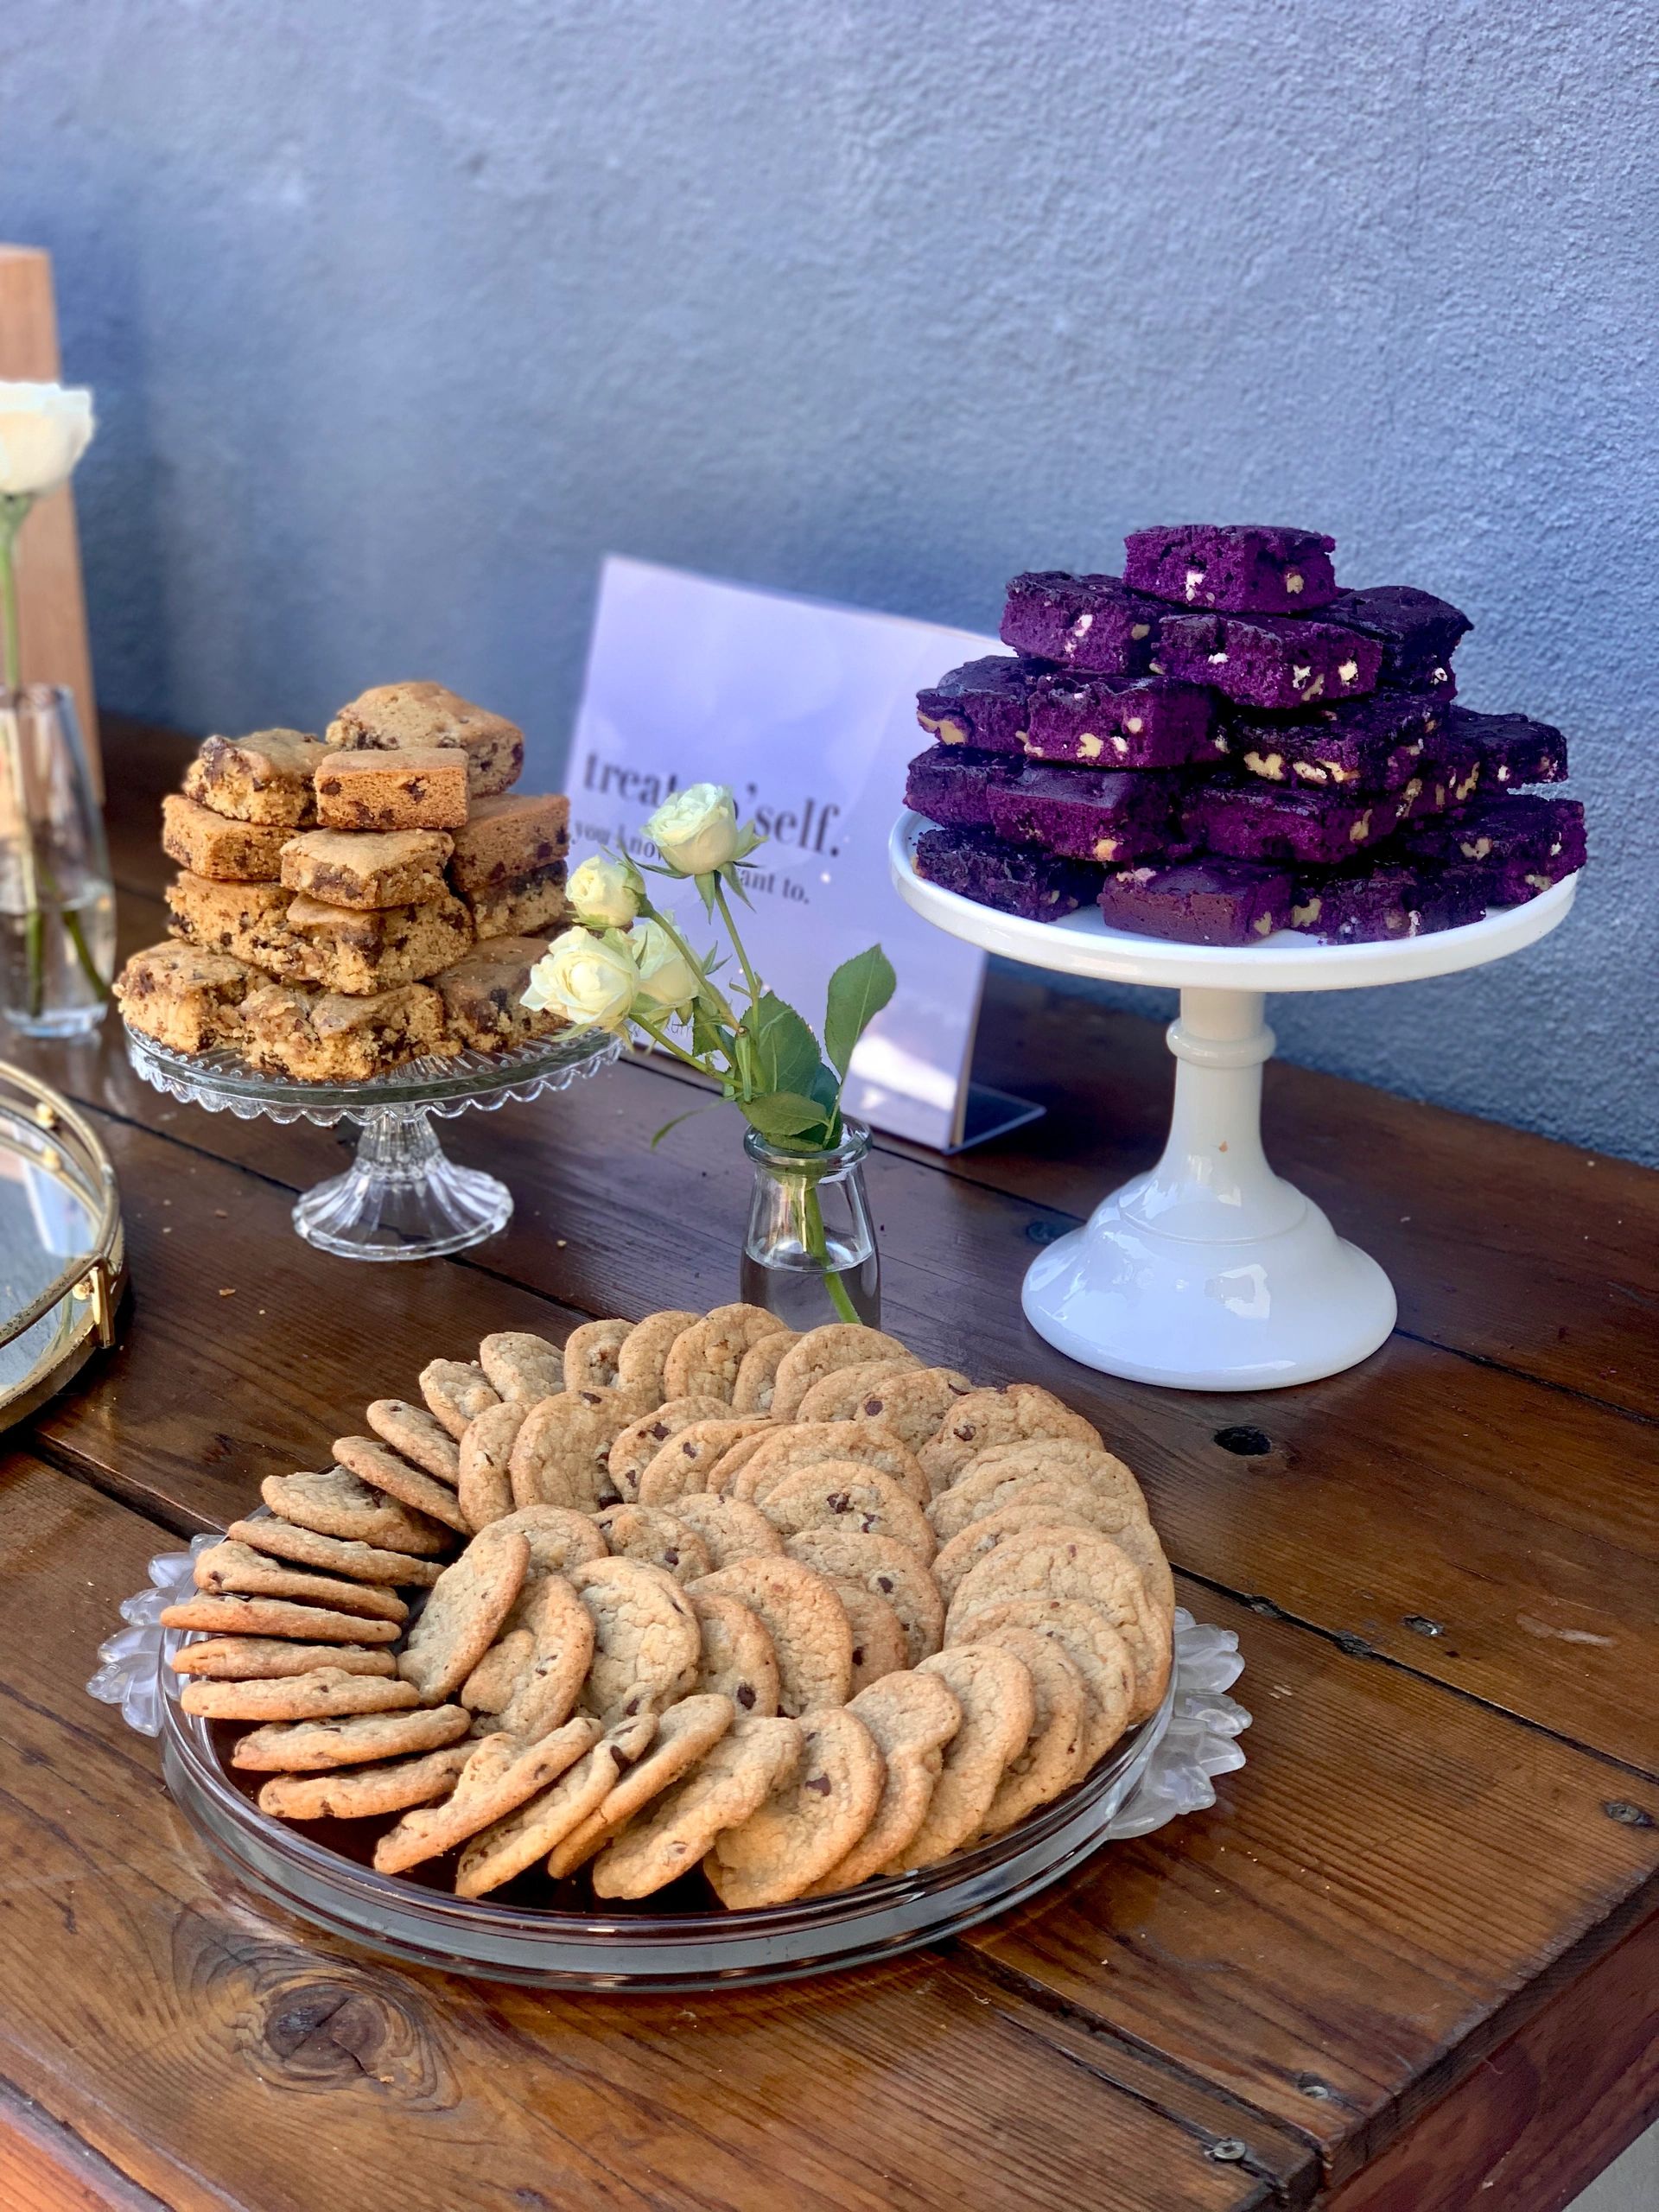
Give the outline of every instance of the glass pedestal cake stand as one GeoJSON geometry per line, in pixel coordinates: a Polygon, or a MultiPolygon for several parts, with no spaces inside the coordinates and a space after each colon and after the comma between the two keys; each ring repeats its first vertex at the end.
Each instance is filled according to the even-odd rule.
{"type": "Polygon", "coordinates": [[[569,1031],[499,1054],[469,1051],[452,1058],[424,1058],[368,1081],[336,1084],[293,1082],[260,1074],[228,1050],[193,1056],[174,1052],[129,1027],[125,1033],[130,1065],[152,1086],[180,1101],[245,1120],[264,1116],[284,1124],[303,1120],[322,1128],[351,1120],[362,1129],[353,1166],[302,1195],[293,1209],[296,1229],[307,1242],[344,1258],[376,1262],[420,1260],[465,1250],[501,1230],[512,1215],[513,1201],[507,1186],[493,1176],[454,1164],[444,1154],[431,1125],[433,1119],[532,1100],[612,1065],[622,1049],[619,1039],[601,1030],[569,1031]]]}
{"type": "Polygon", "coordinates": [[[1095,907],[1057,923],[1033,922],[993,910],[922,880],[913,868],[915,839],[929,824],[906,811],[891,834],[890,870],[899,895],[928,921],[969,943],[1049,972],[1179,988],[1181,1012],[1166,1033],[1178,1065],[1171,1130],[1158,1165],[1103,1199],[1084,1226],[1049,1245],[1027,1272],[1022,1300],[1027,1318],[1046,1340],[1083,1364],[1130,1380],[1198,1390],[1255,1390],[1313,1381],[1353,1366],[1384,1343],[1396,1318],[1395,1294],[1380,1265],[1334,1232],[1323,1211],[1268,1167],[1261,1138],[1262,1070],[1275,1043],[1263,1020],[1264,994],[1363,988],[1450,974],[1519,951],[1554,931],[1571,908],[1578,880],[1572,875],[1528,903],[1458,928],[1376,944],[1331,946],[1288,931],[1246,949],[1191,945],[1109,929],[1095,907]]]}

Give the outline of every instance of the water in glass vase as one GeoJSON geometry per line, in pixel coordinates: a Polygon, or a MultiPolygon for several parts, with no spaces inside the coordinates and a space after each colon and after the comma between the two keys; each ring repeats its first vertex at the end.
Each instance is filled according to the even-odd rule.
{"type": "MultiPolygon", "coordinates": [[[[845,1320],[848,1315],[832,1297],[823,1267],[797,1243],[792,1249],[786,1243],[771,1248],[762,1259],[746,1248],[741,1267],[741,1298],[775,1314],[798,1332],[845,1320]]],[[[846,1248],[831,1242],[829,1249],[832,1273],[842,1288],[858,1319],[869,1327],[879,1327],[881,1312],[879,1262],[873,1250],[861,1260],[848,1254],[846,1248]]]]}
{"type": "Polygon", "coordinates": [[[836,1147],[804,1153],[770,1142],[753,1128],[746,1132],[745,1148],[755,1172],[741,1270],[741,1298],[772,1313],[797,1332],[851,1320],[877,1327],[880,1318],[880,1255],[864,1185],[863,1163],[869,1148],[869,1131],[848,1121],[836,1147]]]}
{"type": "Polygon", "coordinates": [[[39,915],[32,924],[16,868],[0,874],[0,1009],[12,1026],[32,1036],[62,1038],[89,1033],[107,1009],[105,984],[115,970],[116,926],[113,890],[108,880],[82,873],[53,878],[53,891],[41,884],[39,915]]]}

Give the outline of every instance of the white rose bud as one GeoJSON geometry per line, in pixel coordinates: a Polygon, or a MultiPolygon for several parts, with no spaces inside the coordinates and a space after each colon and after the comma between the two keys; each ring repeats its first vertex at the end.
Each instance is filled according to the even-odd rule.
{"type": "Polygon", "coordinates": [[[91,440],[94,428],[92,393],[85,388],[66,388],[59,385],[0,381],[0,496],[35,497],[51,492],[67,480],[91,440]]]}
{"type": "Polygon", "coordinates": [[[704,782],[694,784],[671,795],[645,824],[645,834],[656,844],[664,865],[677,874],[688,876],[713,873],[738,857],[742,842],[737,822],[734,798],[731,788],[704,782]]]}
{"type": "Polygon", "coordinates": [[[583,861],[569,878],[566,899],[580,922],[591,928],[627,928],[637,916],[639,903],[623,866],[605,855],[594,855],[583,861]]]}
{"type": "Polygon", "coordinates": [[[638,994],[638,975],[626,947],[578,928],[563,931],[532,969],[522,1001],[533,1011],[554,1010],[578,1027],[597,1027],[620,1031],[638,994]]]}
{"type": "Polygon", "coordinates": [[[702,984],[702,975],[658,921],[647,920],[631,932],[628,941],[637,969],[640,997],[655,1006],[679,1014],[688,1008],[702,984]]]}

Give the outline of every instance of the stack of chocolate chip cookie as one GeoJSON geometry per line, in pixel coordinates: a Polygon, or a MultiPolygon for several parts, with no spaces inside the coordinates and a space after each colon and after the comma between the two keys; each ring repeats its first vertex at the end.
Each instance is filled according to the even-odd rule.
{"type": "Polygon", "coordinates": [[[429,682],[378,686],[340,710],[323,741],[288,728],[206,740],[179,792],[163,801],[163,848],[182,869],[167,892],[171,941],[136,954],[116,986],[128,1023],[162,1045],[189,1054],[225,1046],[268,1072],[300,1081],[363,1080],[416,1057],[505,1049],[556,1027],[556,1018],[523,1007],[522,989],[551,929],[563,923],[568,800],[511,791],[523,767],[524,735],[513,724],[429,682]]]}
{"type": "Polygon", "coordinates": [[[518,1332],[486,1337],[474,1360],[435,1359],[420,1375],[421,1405],[386,1398],[366,1408],[367,1433],[336,1439],[329,1470],[267,1479],[264,1506],[196,1560],[197,1594],[162,1616],[191,1637],[175,1652],[186,1711],[251,1726],[229,1745],[231,1764],[264,1776],[259,1807],[285,1820],[391,1819],[372,1847],[376,1868],[392,1874],[454,1853],[456,1892],[476,1898],[538,1868],[558,1881],[585,1867],[598,1898],[645,1897],[698,1868],[727,1908],[769,1906],[923,1868],[997,1836],[1082,1780],[1126,1731],[1159,1709],[1171,1673],[1173,1584],[1138,1484],[1086,1421],[1036,1385],[979,1388],[954,1370],[925,1367],[892,1336],[848,1324],[798,1335],[756,1306],[586,1323],[563,1346],[518,1332]]]}

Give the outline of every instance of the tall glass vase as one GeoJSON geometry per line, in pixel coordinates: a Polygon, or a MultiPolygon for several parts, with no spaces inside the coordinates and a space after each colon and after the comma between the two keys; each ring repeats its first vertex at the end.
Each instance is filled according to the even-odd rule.
{"type": "Polygon", "coordinates": [[[13,1027],[32,1037],[64,1038],[89,1034],[107,1009],[115,951],[114,902],[104,828],[72,695],[61,686],[34,685],[0,692],[0,1011],[13,1027]]]}
{"type": "Polygon", "coordinates": [[[755,1173],[741,1268],[741,1296],[802,1332],[837,1321],[879,1326],[880,1316],[880,1261],[861,1166],[871,1144],[868,1129],[845,1121],[841,1144],[814,1151],[792,1150],[750,1128],[743,1142],[755,1173]]]}

